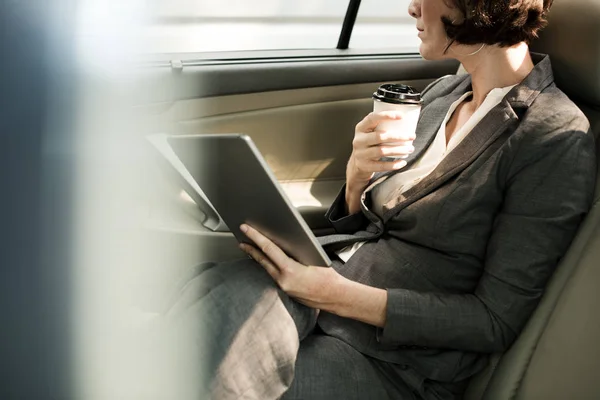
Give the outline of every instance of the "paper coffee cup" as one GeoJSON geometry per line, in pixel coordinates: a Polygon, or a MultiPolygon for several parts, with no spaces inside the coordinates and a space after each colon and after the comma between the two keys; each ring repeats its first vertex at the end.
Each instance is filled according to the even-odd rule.
{"type": "MultiPolygon", "coordinates": [[[[383,84],[373,93],[374,107],[374,112],[389,111],[401,111],[402,117],[400,120],[386,121],[381,122],[376,129],[384,131],[416,132],[422,102],[420,93],[410,86],[398,84],[383,84]]],[[[395,161],[401,158],[407,157],[382,157],[381,161],[395,161]]],[[[403,143],[398,143],[398,145],[406,144],[409,145],[413,142],[407,142],[403,143]]],[[[387,145],[394,145],[397,143],[391,142],[383,144],[387,145]]]]}

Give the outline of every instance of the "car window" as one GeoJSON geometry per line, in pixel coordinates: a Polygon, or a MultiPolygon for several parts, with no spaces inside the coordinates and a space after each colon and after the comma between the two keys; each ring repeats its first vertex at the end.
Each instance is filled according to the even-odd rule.
{"type": "MultiPolygon", "coordinates": [[[[174,53],[267,50],[332,49],[336,47],[348,5],[349,0],[262,0],[258,1],[236,0],[154,0],[147,3],[151,21],[146,26],[144,36],[144,53],[174,53]]],[[[406,12],[410,0],[362,0],[350,48],[382,48],[399,47],[411,52],[417,51],[417,40],[413,22],[406,12]]]]}
{"type": "Polygon", "coordinates": [[[415,21],[408,13],[408,7],[411,0],[363,0],[361,4],[352,35],[350,43],[350,48],[357,49],[363,49],[392,48],[396,49],[400,52],[412,53],[418,51],[420,41],[417,35],[415,21]]]}

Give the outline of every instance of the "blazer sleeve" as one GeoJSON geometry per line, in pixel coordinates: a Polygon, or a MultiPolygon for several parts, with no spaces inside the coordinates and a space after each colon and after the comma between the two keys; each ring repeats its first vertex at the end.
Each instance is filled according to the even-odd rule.
{"type": "Polygon", "coordinates": [[[358,231],[368,224],[369,221],[362,211],[352,214],[348,214],[346,210],[346,203],[345,198],[346,184],[344,184],[333,203],[326,213],[325,216],[338,234],[352,234],[358,231]]]}
{"type": "Polygon", "coordinates": [[[422,292],[400,289],[388,289],[386,326],[377,330],[377,340],[384,344],[444,348],[477,352],[501,352],[506,350],[519,334],[540,300],[547,282],[561,258],[567,250],[581,222],[593,203],[596,169],[596,159],[593,135],[579,130],[537,135],[530,145],[522,144],[513,159],[506,181],[504,202],[501,211],[495,218],[493,230],[488,242],[483,273],[474,292],[467,294],[451,294],[422,292]]]}

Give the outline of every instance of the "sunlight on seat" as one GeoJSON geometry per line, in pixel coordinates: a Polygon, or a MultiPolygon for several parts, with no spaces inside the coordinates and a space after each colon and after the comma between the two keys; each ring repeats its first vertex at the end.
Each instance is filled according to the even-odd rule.
{"type": "Polygon", "coordinates": [[[311,190],[314,181],[302,181],[300,182],[290,182],[280,183],[283,189],[291,201],[293,205],[297,208],[302,207],[322,207],[322,203],[318,199],[312,195],[311,190]]]}

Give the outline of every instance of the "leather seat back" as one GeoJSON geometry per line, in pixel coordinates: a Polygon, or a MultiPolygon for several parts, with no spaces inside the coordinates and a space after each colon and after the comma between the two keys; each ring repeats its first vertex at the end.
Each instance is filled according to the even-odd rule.
{"type": "MultiPolygon", "coordinates": [[[[527,399],[535,400],[570,399],[600,399],[600,289],[600,185],[597,181],[594,205],[569,250],[558,267],[540,304],[517,341],[504,355],[493,355],[489,367],[472,379],[465,396],[466,400],[527,399]]],[[[549,24],[540,37],[531,47],[533,51],[549,54],[553,66],[556,83],[586,114],[591,123],[600,157],[600,0],[555,0],[549,15],[549,24]]]]}

